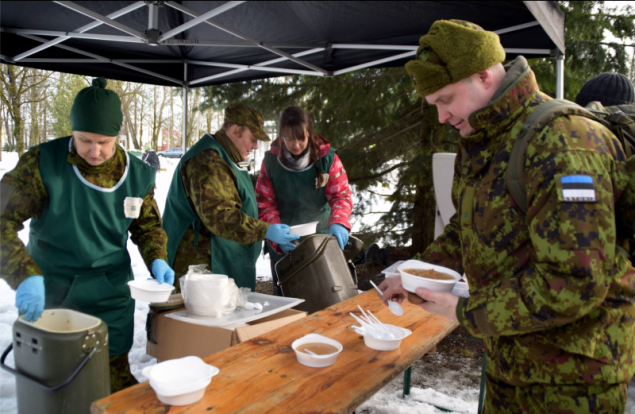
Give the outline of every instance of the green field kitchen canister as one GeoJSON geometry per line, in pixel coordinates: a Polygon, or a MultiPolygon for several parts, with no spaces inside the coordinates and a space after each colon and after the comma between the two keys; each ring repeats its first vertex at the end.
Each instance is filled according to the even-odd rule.
{"type": "Polygon", "coordinates": [[[34,323],[24,321],[24,316],[20,316],[13,325],[13,341],[2,355],[0,361],[1,367],[16,377],[17,400],[18,412],[22,414],[46,414],[89,413],[91,402],[110,395],[110,383],[108,337],[107,326],[101,319],[69,309],[49,309],[34,323]],[[5,359],[12,350],[14,351],[15,369],[5,365],[5,359]]]}

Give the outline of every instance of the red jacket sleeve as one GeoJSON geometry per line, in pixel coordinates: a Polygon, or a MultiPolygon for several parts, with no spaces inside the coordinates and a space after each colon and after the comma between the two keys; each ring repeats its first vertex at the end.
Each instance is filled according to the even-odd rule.
{"type": "Polygon", "coordinates": [[[335,224],[339,224],[347,228],[350,232],[351,228],[350,219],[352,212],[353,205],[352,198],[352,193],[348,181],[347,175],[342,163],[337,154],[335,154],[333,163],[329,171],[329,179],[326,185],[325,194],[331,208],[331,213],[329,218],[328,225],[335,224]]]}
{"type": "MultiPolygon", "coordinates": [[[[277,208],[278,204],[272,184],[267,173],[264,160],[263,160],[256,185],[255,190],[258,209],[258,216],[259,220],[267,222],[270,224],[281,224],[280,214],[277,208]]],[[[282,253],[277,244],[269,240],[270,245],[279,253],[282,253]]]]}

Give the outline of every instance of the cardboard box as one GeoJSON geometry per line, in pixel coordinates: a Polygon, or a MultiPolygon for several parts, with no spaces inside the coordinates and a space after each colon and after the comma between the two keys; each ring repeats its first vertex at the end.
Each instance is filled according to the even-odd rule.
{"type": "Polygon", "coordinates": [[[288,309],[275,314],[238,327],[211,327],[193,324],[165,317],[169,313],[184,310],[180,308],[150,316],[146,325],[148,333],[148,339],[146,351],[148,355],[156,357],[159,362],[187,356],[198,356],[202,358],[225,349],[231,346],[254,338],[307,316],[306,312],[288,309]]]}

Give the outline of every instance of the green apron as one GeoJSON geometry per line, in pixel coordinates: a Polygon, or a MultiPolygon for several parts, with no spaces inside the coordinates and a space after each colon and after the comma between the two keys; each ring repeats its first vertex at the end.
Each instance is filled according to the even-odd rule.
{"type": "Polygon", "coordinates": [[[153,169],[127,153],[126,169],[120,181],[112,188],[102,188],[85,180],[77,168],[65,161],[71,149],[71,136],[40,144],[39,170],[49,197],[48,205],[39,219],[32,218],[27,250],[42,271],[45,283],[45,308],[69,308],[101,318],[108,325],[110,357],[129,352],[133,342],[134,314],[134,303],[127,284],[133,277],[127,246],[128,231],[133,219],[124,217],[124,201],[126,197],[144,197],[154,187],[155,173],[153,169]]]}
{"type": "MultiPolygon", "coordinates": [[[[236,186],[242,203],[241,211],[250,217],[257,218],[258,213],[254,187],[247,171],[236,166],[220,143],[215,140],[213,136],[206,134],[184,155],[176,168],[168,194],[163,219],[163,225],[168,237],[168,256],[169,264],[173,265],[178,247],[182,240],[185,233],[190,226],[197,232],[202,224],[195,211],[188,200],[181,178],[181,169],[183,164],[203,151],[210,149],[216,151],[232,169],[234,173],[236,186]]],[[[255,291],[256,275],[256,262],[262,246],[262,241],[246,245],[218,237],[210,232],[211,271],[216,274],[223,274],[233,278],[238,287],[247,287],[255,291]]]]}
{"type": "MultiPolygon", "coordinates": [[[[325,185],[316,190],[317,169],[312,165],[303,171],[293,171],[282,164],[278,157],[270,152],[265,152],[265,167],[273,187],[278,206],[281,223],[291,226],[318,221],[317,233],[328,234],[328,225],[331,209],[325,194],[325,185]]],[[[317,163],[318,168],[325,174],[329,172],[334,160],[336,150],[332,148],[326,156],[319,159],[317,163]]],[[[267,241],[267,249],[274,264],[284,256],[277,253],[267,241]]]]}

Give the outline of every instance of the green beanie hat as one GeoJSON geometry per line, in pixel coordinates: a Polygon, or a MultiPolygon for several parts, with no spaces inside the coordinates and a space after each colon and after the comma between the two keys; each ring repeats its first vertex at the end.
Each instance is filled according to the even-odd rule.
{"type": "Polygon", "coordinates": [[[75,98],[70,113],[70,123],[73,131],[79,131],[95,133],[108,136],[118,136],[123,122],[123,117],[120,98],[114,91],[105,89],[108,82],[102,77],[92,80],[92,86],[82,89],[75,98]]]}
{"type": "Polygon", "coordinates": [[[505,52],[502,46],[498,35],[470,22],[459,20],[437,20],[431,27],[428,33],[420,38],[420,46],[417,51],[416,60],[410,61],[404,66],[414,84],[416,90],[421,97],[429,95],[448,85],[459,81],[505,60],[505,52]]]}

